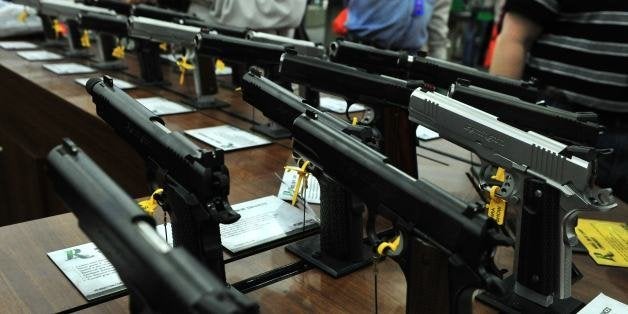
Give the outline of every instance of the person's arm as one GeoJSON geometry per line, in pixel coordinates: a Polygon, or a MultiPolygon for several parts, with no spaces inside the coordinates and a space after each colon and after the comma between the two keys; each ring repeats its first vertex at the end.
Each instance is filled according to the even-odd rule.
{"type": "Polygon", "coordinates": [[[434,4],[434,9],[430,20],[427,27],[428,31],[428,53],[430,57],[447,60],[447,46],[449,41],[447,36],[449,31],[448,24],[452,1],[453,0],[436,0],[434,4]]]}
{"type": "Polygon", "coordinates": [[[518,79],[522,78],[525,62],[526,54],[532,45],[542,32],[542,26],[521,15],[510,12],[505,15],[501,32],[497,40],[490,69],[491,74],[518,79]]]}

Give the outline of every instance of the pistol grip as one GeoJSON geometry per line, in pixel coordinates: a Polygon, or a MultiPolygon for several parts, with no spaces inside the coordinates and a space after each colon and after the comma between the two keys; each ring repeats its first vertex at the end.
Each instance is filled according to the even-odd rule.
{"type": "Polygon", "coordinates": [[[515,271],[517,284],[526,287],[518,293],[531,294],[526,297],[544,306],[548,306],[554,301],[554,297],[563,298],[565,291],[569,291],[571,283],[570,273],[565,273],[566,269],[571,267],[571,256],[567,250],[571,248],[566,246],[563,239],[561,210],[560,205],[560,192],[539,179],[526,179],[524,183],[523,207],[519,215],[520,219],[519,224],[515,271]]]}
{"type": "Polygon", "coordinates": [[[175,247],[183,247],[221,280],[226,282],[225,275],[219,226],[217,222],[212,219],[209,214],[198,202],[194,196],[181,187],[174,183],[168,184],[164,187],[165,200],[165,208],[170,213],[174,244],[175,247]]]}
{"type": "Polygon", "coordinates": [[[320,186],[321,204],[321,219],[320,244],[322,253],[342,260],[349,261],[359,260],[363,258],[362,241],[362,212],[363,205],[355,200],[353,196],[337,182],[323,174],[317,177],[320,186]]]}

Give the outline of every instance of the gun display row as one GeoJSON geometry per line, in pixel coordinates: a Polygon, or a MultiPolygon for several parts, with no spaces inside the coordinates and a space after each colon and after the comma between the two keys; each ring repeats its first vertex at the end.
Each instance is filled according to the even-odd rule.
{"type": "Polygon", "coordinates": [[[246,36],[248,29],[239,27],[231,27],[208,22],[200,19],[193,14],[184,13],[172,10],[145,4],[132,4],[117,0],[81,0],[84,4],[113,10],[119,14],[126,16],[134,16],[160,20],[174,23],[202,28],[210,30],[215,30],[222,34],[242,38],[246,36]]]}
{"type": "Polygon", "coordinates": [[[541,103],[536,104],[524,101],[516,97],[475,86],[471,86],[465,81],[459,81],[452,85],[448,96],[473,107],[492,114],[498,117],[500,121],[511,125],[523,130],[536,132],[568,143],[592,145],[596,142],[598,137],[605,132],[605,126],[598,124],[598,116],[593,112],[573,112],[545,105],[541,103]]]}
{"type": "Polygon", "coordinates": [[[125,16],[135,15],[170,20],[185,18],[193,21],[194,16],[141,4],[133,6],[122,2],[114,1],[105,1],[111,5],[95,6],[93,1],[80,2],[57,0],[17,0],[16,3],[34,7],[42,17],[44,28],[50,39],[59,37],[56,29],[52,26],[59,20],[64,21],[68,27],[68,34],[69,50],[66,55],[74,57],[90,57],[89,45],[82,42],[81,29],[85,30],[88,26],[98,31],[96,59],[98,63],[94,64],[97,68],[118,70],[126,67],[121,61],[110,55],[119,41],[113,36],[126,37],[125,19],[118,15],[121,11],[125,16]],[[121,7],[127,7],[124,11],[121,7]]]}
{"type": "Polygon", "coordinates": [[[42,14],[50,16],[68,18],[74,18],[80,13],[84,13],[88,12],[115,15],[117,12],[104,8],[96,7],[74,2],[75,1],[53,0],[16,0],[15,3],[32,7],[42,14]]]}
{"type": "MultiPolygon", "coordinates": [[[[131,16],[127,18],[119,16],[113,17],[95,14],[79,15],[79,21],[82,27],[115,35],[119,38],[132,38],[136,43],[137,52],[141,75],[143,82],[153,84],[163,82],[163,75],[160,64],[161,62],[159,45],[164,42],[185,50],[185,62],[193,67],[192,72],[194,76],[195,95],[185,101],[197,108],[214,108],[228,106],[213,97],[218,91],[215,72],[215,59],[197,55],[195,48],[194,38],[202,29],[207,32],[208,28],[204,28],[159,20],[145,17],[131,16]]],[[[222,31],[236,34],[239,30],[225,27],[218,27],[222,31]]],[[[107,49],[110,51],[114,49],[110,45],[107,49]]],[[[201,23],[197,23],[207,27],[201,23]]]]}
{"type": "Polygon", "coordinates": [[[116,13],[128,16],[138,16],[167,21],[176,22],[179,20],[189,20],[202,21],[194,15],[173,10],[162,8],[156,6],[144,4],[132,4],[127,2],[116,0],[81,0],[80,2],[90,6],[104,8],[115,11],[116,13]]]}
{"type": "Polygon", "coordinates": [[[194,37],[202,30],[200,27],[184,25],[149,18],[130,16],[128,20],[128,37],[139,40],[138,57],[143,77],[153,81],[161,82],[163,78],[160,64],[161,62],[159,45],[165,42],[184,49],[186,60],[181,62],[186,62],[193,67],[194,82],[196,94],[189,103],[197,108],[221,107],[226,105],[216,101],[213,96],[218,92],[218,88],[215,75],[215,60],[211,58],[201,58],[197,55],[194,44],[194,37]]]}
{"type": "MultiPolygon", "coordinates": [[[[541,307],[532,311],[560,307],[562,303],[573,303],[571,297],[572,249],[578,242],[575,232],[579,211],[606,211],[616,206],[611,189],[600,188],[594,185],[596,173],[596,150],[591,148],[571,147],[533,132],[526,132],[499,121],[496,117],[458,101],[434,92],[417,89],[412,94],[409,110],[410,119],[439,133],[441,137],[477,154],[483,162],[505,170],[505,175],[499,179],[493,196],[505,201],[509,211],[518,208],[518,218],[514,292],[541,307]],[[587,156],[590,160],[583,159],[577,156],[587,156]]],[[[493,188],[490,184],[484,187],[488,189],[493,188]]],[[[523,307],[527,312],[533,309],[523,307]]],[[[497,210],[506,211],[505,207],[497,210]]]]}
{"type": "Polygon", "coordinates": [[[160,117],[153,114],[138,102],[115,86],[111,78],[106,77],[102,79],[89,79],[86,88],[96,106],[98,115],[113,128],[115,132],[134,148],[145,160],[149,175],[149,182],[154,183],[154,187],[163,189],[162,197],[164,210],[170,214],[175,246],[182,246],[197,258],[221,280],[225,280],[224,265],[219,227],[219,223],[228,224],[236,221],[241,217],[231,207],[227,198],[229,191],[229,173],[224,163],[224,154],[222,150],[209,151],[199,148],[181,133],[168,130],[160,117]]]}
{"type": "Polygon", "coordinates": [[[119,20],[113,21],[108,17],[93,14],[80,17],[85,21],[86,25],[96,30],[115,31],[117,36],[127,36],[139,41],[138,53],[143,79],[148,82],[161,82],[163,78],[159,64],[159,51],[156,47],[161,43],[166,42],[185,48],[192,65],[195,81],[196,97],[192,103],[194,107],[200,108],[217,107],[226,105],[216,102],[212,96],[218,91],[214,71],[214,59],[219,57],[237,64],[254,65],[263,67],[270,72],[274,72],[286,45],[313,56],[322,57],[326,54],[322,46],[306,41],[297,40],[275,35],[266,35],[253,31],[245,31],[241,29],[222,26],[209,25],[196,21],[193,26],[184,24],[164,21],[143,17],[132,16],[128,18],[126,33],[122,28],[119,20]],[[115,22],[116,28],[106,24],[110,22],[115,22]],[[200,41],[197,36],[205,37],[200,41]]]}
{"type": "Polygon", "coordinates": [[[42,17],[42,21],[44,28],[49,40],[54,40],[58,39],[58,28],[55,27],[59,20],[65,22],[68,27],[67,38],[69,51],[65,52],[68,56],[77,57],[82,57],[89,56],[89,52],[83,46],[81,42],[81,36],[77,20],[77,16],[82,13],[95,13],[112,16],[116,15],[115,11],[97,7],[85,5],[80,3],[75,3],[71,1],[57,0],[16,0],[15,3],[33,7],[38,13],[42,17]]]}
{"type": "MultiPolygon", "coordinates": [[[[406,81],[387,76],[364,72],[352,67],[344,65],[304,56],[286,54],[282,59],[279,74],[289,81],[309,86],[316,90],[324,91],[345,98],[349,104],[360,103],[376,108],[393,107],[403,108],[407,110],[410,96],[416,87],[421,87],[431,89],[424,81],[406,81]]],[[[458,99],[475,108],[483,110],[496,116],[499,120],[526,131],[534,131],[554,138],[565,139],[572,143],[586,144],[595,142],[596,138],[604,131],[604,127],[596,123],[597,115],[591,112],[575,113],[556,108],[529,103],[514,97],[473,86],[468,86],[468,82],[464,81],[452,85],[449,96],[458,99]]]]}
{"type": "MultiPolygon", "coordinates": [[[[410,119],[437,131],[443,130],[441,136],[478,154],[485,162],[502,167],[507,171],[506,181],[497,192],[498,197],[508,198],[511,207],[524,206],[529,210],[535,205],[527,194],[533,178],[557,190],[555,201],[542,203],[546,208],[537,208],[531,212],[541,212],[545,214],[520,218],[517,252],[518,260],[527,260],[527,264],[519,263],[518,283],[543,293],[542,297],[530,293],[524,296],[543,306],[555,305],[570,297],[571,275],[571,246],[577,242],[574,231],[578,210],[584,209],[601,211],[610,210],[615,204],[608,189],[601,189],[591,186],[595,176],[595,162],[589,162],[573,155],[573,151],[588,151],[583,148],[572,149],[560,143],[535,133],[525,132],[498,121],[495,117],[434,92],[418,88],[413,93],[409,108],[410,119]],[[533,274],[537,274],[545,268],[542,276],[545,286],[539,290],[540,283],[531,284],[533,274]],[[550,246],[539,252],[539,240],[529,234],[536,234],[542,239],[550,240],[550,246]],[[545,227],[532,230],[535,225],[545,227]]],[[[304,104],[289,96],[276,97],[279,92],[261,92],[263,83],[245,84],[244,100],[255,105],[266,114],[285,124],[303,111],[304,104]],[[276,109],[270,104],[282,103],[282,109],[276,109]]],[[[305,68],[298,57],[286,55],[282,59],[282,67],[291,63],[299,64],[292,73],[309,73],[320,74],[320,67],[305,68]]],[[[326,72],[325,77],[337,77],[343,81],[364,85],[369,92],[375,88],[357,79],[348,79],[339,72],[326,72]]],[[[320,85],[333,85],[327,81],[320,85]]],[[[386,90],[385,84],[378,90],[386,90]]],[[[353,88],[348,87],[349,95],[353,88]]],[[[340,65],[341,70],[348,70],[340,65]]],[[[344,133],[351,133],[348,128],[344,133]]]]}
{"type": "MultiPolygon", "coordinates": [[[[561,262],[559,274],[546,273],[550,286],[538,293],[521,293],[542,306],[570,296],[570,245],[575,244],[573,229],[577,217],[576,209],[607,210],[615,206],[609,190],[592,188],[595,163],[574,156],[576,152],[565,145],[536,134],[523,132],[502,122],[579,143],[592,141],[604,128],[594,123],[595,117],[589,113],[575,114],[527,103],[521,99],[538,100],[538,90],[526,82],[497,78],[481,72],[469,72],[467,68],[442,64],[427,58],[396,53],[396,65],[402,67],[409,78],[422,78],[442,88],[462,77],[469,82],[456,84],[451,90],[450,96],[473,103],[471,107],[434,92],[421,82],[410,82],[362,72],[350,67],[323,61],[324,49],[314,45],[279,39],[249,31],[245,39],[209,32],[203,33],[200,28],[139,17],[130,17],[128,36],[154,41],[166,41],[193,48],[201,55],[216,56],[268,69],[271,77],[310,86],[342,96],[349,100],[375,106],[379,110],[394,110],[403,123],[418,123],[435,130],[445,138],[476,152],[483,160],[506,169],[512,184],[496,195],[516,204],[532,207],[527,186],[539,186],[534,192],[546,185],[558,196],[546,212],[560,210],[560,214],[552,216],[547,232],[558,249],[547,251],[555,268],[561,262]],[[300,52],[318,55],[313,58],[284,53],[287,45],[305,48],[300,52]],[[512,95],[508,98],[489,90],[466,85],[470,83],[512,95]],[[481,108],[501,115],[497,118],[474,108],[476,103],[481,108]],[[558,123],[539,124],[539,117],[558,123]],[[533,113],[530,119],[522,121],[523,113],[533,113]],[[502,110],[502,103],[516,111],[502,110]],[[492,108],[480,106],[487,103],[494,104],[492,108]],[[564,131],[580,127],[577,132],[564,131]]],[[[220,267],[224,281],[224,267],[215,247],[217,222],[232,222],[238,219],[226,200],[228,192],[228,175],[221,152],[201,152],[183,136],[169,133],[158,117],[122,108],[135,100],[117,92],[110,81],[89,81],[87,87],[103,117],[128,141],[136,145],[158,172],[170,203],[193,207],[194,219],[189,214],[171,207],[175,241],[189,249],[220,276],[220,267]],[[194,224],[204,231],[192,238],[190,234],[198,231],[183,230],[177,226],[194,224]],[[162,154],[172,145],[176,147],[172,156],[162,154]],[[138,125],[121,122],[125,117],[138,125]]],[[[396,185],[391,182],[393,172],[399,177],[398,164],[393,164],[350,136],[358,136],[362,142],[375,143],[375,131],[360,127],[350,127],[306,105],[306,110],[292,111],[289,117],[269,113],[269,117],[295,132],[295,150],[309,158],[326,174],[356,192],[375,211],[396,222],[407,237],[419,237],[456,256],[462,255],[465,262],[464,270],[472,269],[473,285],[484,287],[492,285],[492,290],[498,293],[497,274],[485,275],[490,264],[484,259],[480,262],[451,238],[446,239],[428,226],[406,228],[425,218],[384,195],[380,198],[370,195],[375,191],[347,183],[349,175],[330,164],[335,154],[346,171],[355,175],[369,166],[380,168],[365,172],[364,177],[382,184],[373,186],[407,201],[429,206],[437,221],[455,220],[460,233],[483,240],[493,237],[490,248],[482,247],[481,252],[487,252],[503,240],[491,232],[489,237],[475,229],[457,215],[437,216],[447,206],[453,206],[455,213],[466,214],[479,210],[451,201],[439,208],[429,196],[409,193],[407,186],[421,186],[420,192],[445,198],[444,192],[404,175],[396,185]],[[340,143],[359,152],[354,154],[332,144],[340,143]],[[465,252],[454,254],[456,248],[465,252]],[[364,160],[356,161],[360,153],[364,160]]],[[[392,129],[388,123],[395,120],[389,116],[378,121],[386,144],[392,129]]],[[[350,50],[340,53],[347,42],[338,42],[331,59],[341,60],[350,50]]],[[[113,16],[109,13],[83,11],[81,15],[113,16]]],[[[108,30],[122,32],[117,18],[108,30]]],[[[532,256],[532,252],[522,252],[518,244],[518,260],[524,256],[532,256]]],[[[246,78],[249,83],[262,78],[249,73],[246,78]]],[[[516,282],[530,288],[530,278],[516,282]]],[[[482,222],[480,230],[493,228],[488,222],[482,222]]],[[[71,14],[58,9],[56,16],[71,14]]],[[[522,268],[519,277],[531,272],[522,268]]],[[[39,4],[49,2],[54,4],[55,0],[41,0],[39,4]]],[[[484,220],[474,213],[472,220],[484,220]]],[[[386,65],[391,74],[397,71],[386,65]]]]}
{"type": "Polygon", "coordinates": [[[226,60],[232,60],[238,62],[245,63],[250,66],[257,66],[269,70],[278,66],[282,55],[288,47],[296,49],[301,49],[311,57],[321,57],[325,55],[324,47],[320,46],[308,41],[298,40],[281,36],[261,35],[261,33],[251,31],[247,33],[247,39],[236,38],[215,33],[199,33],[195,39],[197,49],[199,53],[219,57],[226,60]]]}
{"type": "MultiPolygon", "coordinates": [[[[435,246],[450,258],[458,260],[460,264],[450,264],[450,285],[452,297],[447,307],[457,313],[457,301],[466,289],[483,287],[495,292],[503,291],[500,276],[492,272],[490,253],[496,246],[509,244],[508,239],[500,234],[494,221],[485,216],[475,205],[463,203],[432,184],[410,177],[390,164],[386,157],[376,152],[368,145],[373,133],[361,127],[357,129],[347,123],[307,105],[304,101],[296,96],[290,96],[288,91],[258,74],[252,72],[244,76],[243,98],[292,131],[294,139],[293,147],[296,152],[314,164],[322,172],[335,180],[365,203],[371,216],[380,215],[390,220],[403,234],[404,252],[397,260],[401,265],[408,282],[407,312],[416,314],[420,303],[426,304],[434,300],[418,300],[417,267],[422,267],[412,254],[417,252],[408,248],[415,238],[420,238],[435,246]],[[296,114],[305,108],[305,114],[296,114]]],[[[369,238],[375,246],[381,242],[374,231],[374,225],[370,223],[369,238]]]]}
{"type": "MultiPolygon", "coordinates": [[[[195,39],[197,52],[201,55],[216,57],[235,63],[244,64],[246,68],[253,66],[262,69],[267,77],[278,82],[286,87],[290,85],[290,82],[282,80],[278,73],[281,56],[287,48],[296,49],[300,49],[304,52],[310,53],[319,58],[325,55],[324,47],[317,45],[313,45],[311,42],[291,39],[279,36],[266,36],[260,37],[256,32],[250,32],[248,37],[252,39],[244,39],[226,36],[209,32],[211,33],[199,33],[195,39]]],[[[255,125],[252,129],[271,138],[276,139],[289,137],[289,132],[284,128],[279,127],[271,121],[270,123],[255,125]]],[[[319,97],[317,93],[312,93],[306,90],[305,93],[312,102],[318,104],[319,97]]]]}
{"type": "Polygon", "coordinates": [[[412,55],[402,52],[381,49],[344,40],[338,40],[330,44],[330,60],[356,67],[366,69],[367,71],[399,77],[404,79],[421,80],[434,85],[439,88],[448,90],[450,85],[461,79],[467,80],[469,84],[473,85],[516,97],[529,102],[537,102],[542,96],[533,82],[517,80],[491,75],[476,69],[451,62],[418,55],[412,55]]]}
{"type": "Polygon", "coordinates": [[[54,148],[48,155],[49,173],[57,193],[78,218],[80,227],[97,246],[114,266],[118,274],[127,287],[131,296],[130,306],[132,312],[229,313],[255,313],[259,311],[258,306],[233,288],[226,287],[224,281],[212,274],[184,249],[179,247],[171,248],[156,232],[154,219],[142,211],[133,200],[80,149],[67,138],[63,144],[54,148]]]}
{"type": "Polygon", "coordinates": [[[390,163],[412,176],[417,178],[415,138],[412,132],[416,129],[416,125],[407,120],[407,107],[412,91],[423,83],[416,81],[409,82],[394,78],[366,73],[344,65],[290,53],[282,55],[279,71],[280,78],[290,82],[307,86],[317,91],[324,92],[342,97],[348,101],[347,111],[350,104],[357,103],[363,104],[373,108],[375,115],[371,124],[383,134],[379,144],[381,152],[390,158],[390,163]]]}

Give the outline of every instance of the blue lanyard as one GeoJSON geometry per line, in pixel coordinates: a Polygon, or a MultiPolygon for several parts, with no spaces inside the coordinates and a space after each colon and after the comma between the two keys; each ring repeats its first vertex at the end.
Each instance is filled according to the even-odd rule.
{"type": "Polygon", "coordinates": [[[414,0],[414,8],[412,16],[414,17],[417,16],[422,16],[423,14],[423,0],[414,0]]]}

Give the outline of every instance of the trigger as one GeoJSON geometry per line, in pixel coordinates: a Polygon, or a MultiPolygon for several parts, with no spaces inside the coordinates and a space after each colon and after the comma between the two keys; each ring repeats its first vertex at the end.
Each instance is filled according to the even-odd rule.
{"type": "Polygon", "coordinates": [[[575,231],[578,221],[578,216],[576,210],[565,217],[564,224],[564,240],[565,244],[572,247],[578,245],[578,239],[575,231]]]}

